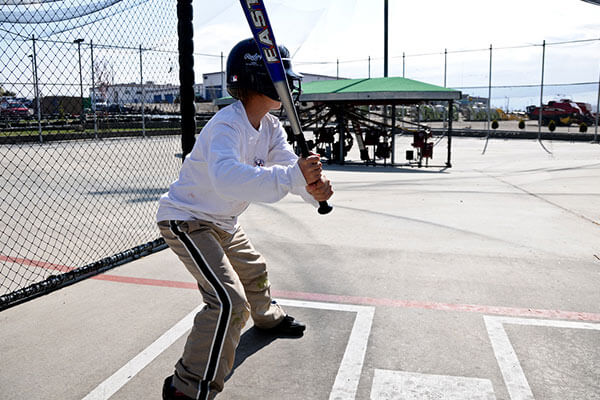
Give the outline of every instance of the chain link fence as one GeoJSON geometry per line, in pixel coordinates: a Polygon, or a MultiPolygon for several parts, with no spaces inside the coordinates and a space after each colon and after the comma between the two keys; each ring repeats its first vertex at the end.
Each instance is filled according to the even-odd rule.
{"type": "Polygon", "coordinates": [[[181,152],[176,5],[175,0],[96,0],[50,1],[4,0],[0,9],[0,161],[3,172],[0,181],[0,309],[84,278],[163,246],[154,223],[157,200],[177,175],[182,160],[175,156],[181,152]]]}
{"type": "MultiPolygon", "coordinates": [[[[493,130],[515,132],[523,136],[536,136],[540,131],[547,136],[598,141],[598,107],[600,103],[600,38],[541,42],[512,46],[491,46],[487,48],[463,49],[441,49],[437,51],[418,53],[393,52],[389,59],[389,76],[399,76],[459,90],[463,93],[464,98],[457,104],[458,112],[455,128],[458,132],[484,135],[493,130]],[[544,105],[541,122],[539,118],[540,102],[544,105]]],[[[294,60],[301,72],[318,71],[337,77],[380,77],[384,62],[382,57],[358,57],[351,59],[325,60],[294,60]]],[[[404,118],[428,122],[434,127],[439,127],[447,114],[447,110],[437,104],[423,105],[417,113],[416,107],[400,110],[404,118]]]]}

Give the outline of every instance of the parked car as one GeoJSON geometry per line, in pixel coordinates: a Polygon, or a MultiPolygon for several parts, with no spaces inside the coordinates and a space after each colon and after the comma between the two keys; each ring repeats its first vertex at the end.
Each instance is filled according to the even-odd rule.
{"type": "Polygon", "coordinates": [[[33,111],[21,103],[10,101],[0,103],[0,116],[5,119],[28,119],[33,115],[33,111]]]}

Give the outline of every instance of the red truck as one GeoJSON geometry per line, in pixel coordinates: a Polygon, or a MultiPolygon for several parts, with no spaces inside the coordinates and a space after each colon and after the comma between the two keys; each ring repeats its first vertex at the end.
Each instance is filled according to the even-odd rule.
{"type": "MultiPolygon", "coordinates": [[[[568,126],[573,123],[580,124],[578,123],[594,124],[594,116],[591,111],[591,104],[580,102],[575,102],[568,99],[562,99],[558,101],[549,101],[547,105],[543,105],[542,116],[542,125],[548,125],[550,121],[554,121],[558,125],[568,126]]],[[[540,107],[534,106],[527,106],[527,114],[530,120],[539,120],[539,113],[540,107]]]]}

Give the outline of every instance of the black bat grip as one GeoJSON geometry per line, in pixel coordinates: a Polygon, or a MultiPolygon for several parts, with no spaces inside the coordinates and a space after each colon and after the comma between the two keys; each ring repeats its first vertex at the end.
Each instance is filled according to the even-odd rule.
{"type": "Polygon", "coordinates": [[[320,201],[319,204],[318,213],[322,215],[323,215],[327,214],[333,210],[333,207],[329,205],[327,201],[320,201]]]}

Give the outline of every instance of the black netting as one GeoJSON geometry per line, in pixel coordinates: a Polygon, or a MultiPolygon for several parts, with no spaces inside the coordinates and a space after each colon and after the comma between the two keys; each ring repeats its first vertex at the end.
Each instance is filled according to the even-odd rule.
{"type": "Polygon", "coordinates": [[[0,12],[0,157],[2,172],[0,183],[0,309],[22,299],[74,281],[162,246],[154,221],[157,200],[177,174],[182,160],[175,156],[181,152],[176,2],[172,0],[109,0],[25,1],[3,0],[0,12]]]}

